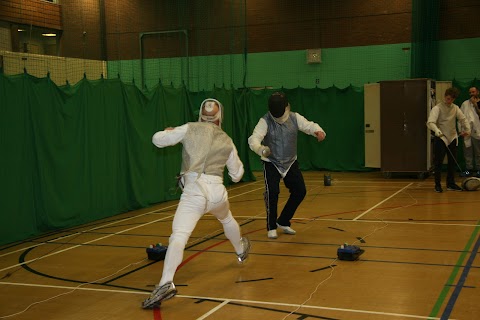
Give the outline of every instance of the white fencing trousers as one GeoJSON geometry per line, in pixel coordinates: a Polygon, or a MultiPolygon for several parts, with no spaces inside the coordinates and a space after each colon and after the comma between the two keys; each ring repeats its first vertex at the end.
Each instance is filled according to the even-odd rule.
{"type": "Polygon", "coordinates": [[[174,218],[172,226],[172,233],[169,239],[169,243],[164,263],[163,273],[159,285],[162,285],[173,280],[175,272],[182,261],[184,250],[190,236],[199,220],[205,213],[209,212],[217,218],[222,223],[225,236],[230,240],[237,254],[243,253],[243,248],[241,242],[241,238],[240,227],[230,211],[227,191],[220,178],[206,175],[201,175],[198,180],[186,177],[185,182],[185,186],[178,206],[174,218]]]}

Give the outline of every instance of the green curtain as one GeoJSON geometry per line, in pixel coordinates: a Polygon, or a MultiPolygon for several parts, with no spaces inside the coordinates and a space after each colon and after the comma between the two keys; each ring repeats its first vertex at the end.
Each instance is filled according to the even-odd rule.
{"type": "Polygon", "coordinates": [[[436,0],[412,0],[412,15],[411,72],[411,78],[429,78],[436,79],[438,75],[438,51],[439,27],[440,5],[440,1],[436,0]]]}
{"type": "MultiPolygon", "coordinates": [[[[179,193],[172,192],[175,188],[175,175],[180,171],[181,157],[181,145],[159,149],[151,143],[152,134],[167,127],[177,126],[189,121],[197,121],[199,105],[205,98],[212,97],[221,101],[225,108],[223,128],[233,139],[246,170],[243,181],[254,181],[253,170],[262,170],[260,158],[249,149],[247,140],[258,120],[266,113],[268,97],[274,90],[262,90],[215,88],[209,92],[190,92],[184,87],[175,88],[161,84],[147,92],[142,92],[134,84],[126,84],[117,79],[92,81],[84,79],[74,86],[57,87],[48,77],[39,79],[26,74],[7,76],[0,74],[0,166],[2,182],[0,189],[2,212],[0,216],[0,244],[10,243],[53,230],[74,226],[179,197],[179,193]]],[[[350,87],[343,89],[333,87],[326,89],[284,89],[291,102],[293,111],[297,111],[310,120],[319,123],[327,133],[327,140],[319,144],[315,138],[300,133],[298,155],[302,170],[364,170],[363,101],[363,90],[350,87]]]]}

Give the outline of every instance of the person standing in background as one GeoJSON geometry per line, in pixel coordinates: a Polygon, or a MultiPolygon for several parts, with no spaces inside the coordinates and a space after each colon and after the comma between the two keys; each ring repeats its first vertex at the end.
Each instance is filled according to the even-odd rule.
{"type": "Polygon", "coordinates": [[[455,182],[455,171],[456,157],[458,142],[458,137],[456,125],[457,119],[461,124],[463,130],[460,135],[465,137],[470,134],[470,127],[464,115],[458,106],[453,103],[458,96],[459,92],[457,88],[448,88],[445,92],[443,101],[438,104],[431,109],[427,122],[427,127],[435,133],[434,144],[435,186],[434,190],[439,193],[443,192],[441,184],[441,171],[445,154],[447,154],[448,159],[447,184],[447,190],[454,191],[463,191],[455,182]]]}
{"type": "Polygon", "coordinates": [[[479,117],[480,113],[480,105],[479,90],[474,86],[469,88],[470,98],[462,103],[460,108],[471,128],[471,135],[464,138],[464,142],[463,149],[466,168],[466,172],[461,174],[464,176],[475,176],[480,178],[480,121],[479,117]]]}

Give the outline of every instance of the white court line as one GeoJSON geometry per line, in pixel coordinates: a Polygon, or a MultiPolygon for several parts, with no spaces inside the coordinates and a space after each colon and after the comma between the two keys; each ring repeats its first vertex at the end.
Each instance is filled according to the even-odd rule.
{"type": "Polygon", "coordinates": [[[221,303],[221,304],[216,307],[212,309],[211,310],[200,317],[195,320],[201,320],[205,319],[212,314],[223,307],[224,306],[228,304],[231,300],[226,300],[221,303]]]}
{"type": "MultiPolygon", "coordinates": [[[[177,206],[177,204],[159,209],[147,212],[143,214],[127,218],[109,223],[99,226],[83,231],[77,232],[75,233],[50,240],[41,243],[26,247],[23,247],[14,251],[13,251],[0,255],[0,257],[6,256],[12,254],[19,252],[24,251],[27,249],[36,247],[50,243],[55,243],[55,240],[56,241],[84,233],[86,233],[102,228],[122,222],[123,222],[137,218],[146,215],[151,214],[159,210],[166,209],[168,208],[177,206]]],[[[62,232],[64,231],[60,231],[58,232],[62,232]]]]}
{"type": "Polygon", "coordinates": [[[387,198],[377,204],[364,212],[358,216],[351,220],[355,221],[359,219],[366,214],[380,205],[387,201],[413,184],[414,183],[409,183],[409,184],[387,198]]]}
{"type": "MultiPolygon", "coordinates": [[[[183,298],[219,301],[224,302],[220,305],[210,311],[216,311],[228,303],[233,302],[246,304],[247,303],[265,305],[285,306],[292,307],[298,307],[301,305],[295,304],[272,302],[251,300],[247,300],[224,298],[194,296],[182,295],[176,295],[175,298],[183,298]]],[[[368,314],[372,314],[385,316],[402,317],[420,319],[441,319],[432,317],[416,315],[385,312],[372,311],[355,309],[338,308],[318,306],[308,305],[303,305],[300,307],[304,308],[346,312],[368,314]]],[[[150,295],[150,292],[145,292],[110,289],[87,288],[83,287],[59,286],[34,284],[22,283],[0,282],[0,285],[28,286],[33,287],[55,288],[60,289],[76,290],[95,291],[99,292],[120,293],[143,295],[150,295]]],[[[201,320],[205,318],[197,318],[201,320]]]]}
{"type": "MultiPolygon", "coordinates": [[[[51,285],[34,284],[28,283],[1,282],[0,281],[0,285],[7,285],[20,286],[33,287],[48,288],[61,289],[74,290],[95,291],[99,292],[120,293],[134,294],[143,295],[148,295],[151,294],[146,292],[140,291],[128,290],[108,289],[90,288],[74,286],[76,287],[69,286],[51,285]]],[[[92,284],[95,285],[99,285],[97,284],[92,284]]]]}
{"type": "Polygon", "coordinates": [[[0,268],[0,272],[30,263],[61,253],[80,247],[84,246],[83,245],[92,243],[111,237],[115,235],[118,235],[123,233],[129,231],[163,220],[167,219],[173,216],[174,215],[169,215],[171,216],[164,217],[156,220],[150,221],[150,222],[133,227],[117,232],[98,238],[85,242],[81,244],[74,245],[74,246],[57,251],[29,260],[23,262],[18,264],[12,265],[12,266],[1,269],[0,268]]]}
{"type": "MultiPolygon", "coordinates": [[[[101,240],[133,230],[160,221],[173,217],[175,215],[170,215],[165,217],[145,223],[129,228],[95,239],[67,248],[44,255],[37,258],[25,261],[24,262],[0,269],[0,272],[14,268],[20,266],[58,254],[64,252],[83,246],[83,245],[92,243],[101,240]]],[[[161,210],[168,208],[177,206],[178,204],[173,205],[169,206],[142,214],[137,216],[130,217],[90,229],[86,231],[79,232],[71,235],[65,236],[64,238],[79,234],[85,233],[101,228],[143,216],[152,213],[156,211],[161,210]]],[[[0,257],[17,252],[26,250],[26,249],[39,246],[48,243],[54,243],[54,241],[48,241],[43,243],[16,250],[0,256],[0,257]]],[[[241,196],[264,188],[263,187],[252,190],[230,197],[233,198],[241,196]]]]}

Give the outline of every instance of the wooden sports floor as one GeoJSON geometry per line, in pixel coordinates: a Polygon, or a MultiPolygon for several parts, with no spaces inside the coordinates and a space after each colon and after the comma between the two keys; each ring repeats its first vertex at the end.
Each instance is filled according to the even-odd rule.
{"type": "MultiPolygon", "coordinates": [[[[260,171],[255,182],[235,184],[229,188],[231,208],[244,233],[252,241],[252,250],[246,264],[239,266],[232,248],[222,232],[221,224],[210,215],[205,215],[192,235],[174,281],[178,289],[177,296],[163,303],[160,309],[142,310],[141,303],[160,280],[163,262],[148,261],[145,250],[148,245],[159,242],[167,245],[177,201],[167,202],[86,225],[0,248],[0,319],[113,319],[117,320],[166,319],[340,319],[344,320],[451,319],[480,319],[480,213],[480,192],[434,192],[432,176],[422,181],[412,177],[383,178],[380,172],[360,173],[332,173],[332,186],[324,186],[323,172],[304,172],[308,192],[291,225],[297,232],[296,236],[279,233],[277,240],[267,239],[263,194],[263,179],[260,171]],[[337,260],[337,248],[344,243],[358,246],[365,251],[357,261],[337,260]]],[[[282,184],[279,207],[283,207],[289,193],[282,184]]]]}

